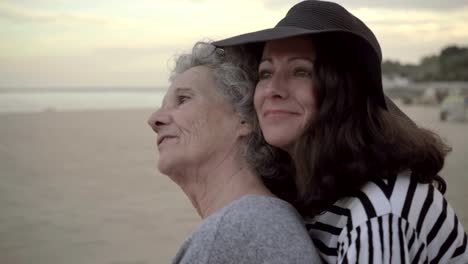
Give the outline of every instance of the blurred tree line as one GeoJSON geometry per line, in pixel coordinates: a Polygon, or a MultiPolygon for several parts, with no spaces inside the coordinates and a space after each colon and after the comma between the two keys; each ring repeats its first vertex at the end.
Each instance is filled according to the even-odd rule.
{"type": "Polygon", "coordinates": [[[459,47],[454,45],[444,48],[439,55],[435,55],[424,57],[419,64],[401,64],[399,61],[385,60],[382,65],[382,71],[385,76],[402,76],[414,81],[468,81],[468,47],[459,47]]]}

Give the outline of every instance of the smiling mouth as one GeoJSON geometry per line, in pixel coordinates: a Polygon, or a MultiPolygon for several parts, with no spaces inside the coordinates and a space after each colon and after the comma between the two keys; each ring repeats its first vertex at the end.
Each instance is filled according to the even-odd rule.
{"type": "Polygon", "coordinates": [[[284,110],[266,110],[263,115],[264,117],[271,116],[276,116],[289,115],[293,115],[297,113],[295,113],[290,111],[284,110]]]}

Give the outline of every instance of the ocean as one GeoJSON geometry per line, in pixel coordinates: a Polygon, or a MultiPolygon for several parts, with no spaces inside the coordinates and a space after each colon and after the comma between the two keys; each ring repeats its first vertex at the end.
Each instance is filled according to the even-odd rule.
{"type": "Polygon", "coordinates": [[[127,88],[129,89],[32,89],[0,89],[0,113],[26,113],[50,111],[70,111],[93,110],[116,109],[131,109],[154,108],[159,107],[166,90],[157,88],[151,89],[127,88]]]}

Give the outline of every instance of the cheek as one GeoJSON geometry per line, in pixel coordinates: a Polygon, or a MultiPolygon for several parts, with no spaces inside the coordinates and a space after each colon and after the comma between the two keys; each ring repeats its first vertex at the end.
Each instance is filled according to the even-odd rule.
{"type": "Polygon", "coordinates": [[[184,134],[183,141],[184,139],[184,144],[188,144],[188,149],[195,151],[199,148],[208,144],[217,137],[220,136],[219,133],[214,132],[222,125],[224,120],[222,114],[216,111],[223,111],[216,109],[210,109],[210,111],[203,111],[197,112],[197,115],[187,122],[185,126],[182,129],[184,134]]]}
{"type": "Polygon", "coordinates": [[[314,119],[317,111],[317,106],[315,93],[313,84],[308,83],[307,85],[304,85],[304,89],[299,89],[295,90],[297,91],[296,97],[297,99],[305,110],[306,115],[307,115],[309,120],[314,119]]]}
{"type": "Polygon", "coordinates": [[[196,142],[200,140],[205,131],[202,130],[206,129],[206,121],[203,117],[203,119],[199,119],[191,121],[187,126],[184,132],[185,132],[186,136],[185,139],[188,141],[192,142],[196,142]]]}
{"type": "Polygon", "coordinates": [[[256,112],[259,113],[260,107],[262,103],[263,100],[262,89],[258,84],[256,88],[255,87],[254,98],[254,107],[256,112]]]}

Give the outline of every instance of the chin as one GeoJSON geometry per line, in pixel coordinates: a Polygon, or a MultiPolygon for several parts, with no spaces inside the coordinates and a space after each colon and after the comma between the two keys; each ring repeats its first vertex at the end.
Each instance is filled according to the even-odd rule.
{"type": "Polygon", "coordinates": [[[283,136],[272,136],[274,135],[269,136],[265,135],[265,141],[272,146],[283,150],[289,152],[290,147],[292,144],[292,140],[283,136]]]}
{"type": "Polygon", "coordinates": [[[158,164],[158,169],[162,174],[169,175],[172,170],[173,166],[169,163],[162,159],[159,159],[158,164]]]}

